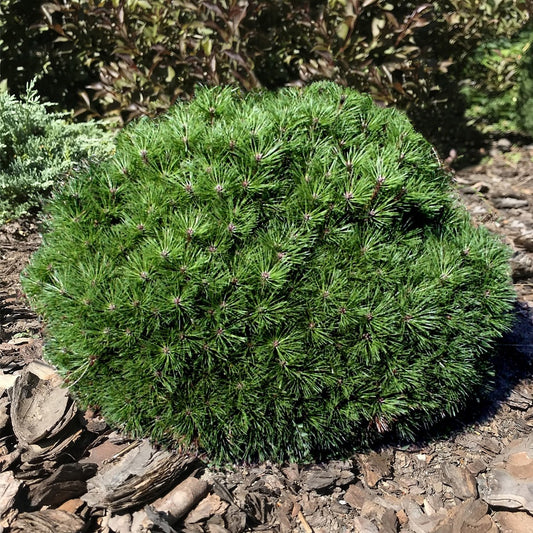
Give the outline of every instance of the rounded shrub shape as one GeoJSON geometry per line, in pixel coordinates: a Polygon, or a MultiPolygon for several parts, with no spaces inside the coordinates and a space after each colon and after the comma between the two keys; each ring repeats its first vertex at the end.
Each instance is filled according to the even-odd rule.
{"type": "Polygon", "coordinates": [[[178,105],[159,121],[143,120],[121,133],[113,160],[91,169],[59,192],[49,207],[49,232],[22,280],[33,305],[46,319],[49,338],[45,355],[65,374],[82,403],[99,406],[109,421],[133,433],[165,442],[202,447],[214,459],[306,458],[335,452],[393,429],[406,436],[462,407],[490,374],[490,348],[508,325],[513,296],[509,279],[506,247],[485,229],[475,227],[453,197],[449,178],[430,146],[399,111],[375,107],[370,98],[331,83],[317,83],[306,88],[243,96],[232,88],[201,89],[192,102],[178,105]]]}

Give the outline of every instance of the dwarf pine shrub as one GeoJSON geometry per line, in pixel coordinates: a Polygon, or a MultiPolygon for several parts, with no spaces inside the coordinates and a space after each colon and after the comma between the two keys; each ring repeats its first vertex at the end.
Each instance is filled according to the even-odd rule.
{"type": "Polygon", "coordinates": [[[67,121],[66,114],[49,110],[47,105],[41,102],[31,83],[21,100],[5,92],[0,92],[0,222],[30,213],[34,213],[40,208],[42,201],[50,192],[54,184],[63,179],[76,167],[82,164],[92,157],[104,158],[110,154],[113,148],[110,135],[95,123],[74,124],[67,121]]]}
{"type": "Polygon", "coordinates": [[[506,247],[484,228],[474,226],[453,195],[449,176],[426,141],[399,111],[376,107],[369,97],[325,81],[305,88],[243,96],[232,88],[201,89],[192,102],[179,104],[158,121],[144,119],[122,132],[114,159],[88,171],[59,191],[49,208],[49,232],[22,279],[26,293],[47,322],[46,357],[62,371],[83,404],[98,406],[112,424],[156,440],[203,447],[214,459],[303,458],[334,452],[392,429],[409,438],[416,430],[460,409],[489,379],[491,346],[508,326],[512,299],[506,247]]]}

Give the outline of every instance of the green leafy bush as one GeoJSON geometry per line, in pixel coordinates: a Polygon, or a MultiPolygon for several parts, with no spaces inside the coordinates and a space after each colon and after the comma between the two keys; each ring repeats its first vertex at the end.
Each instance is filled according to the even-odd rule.
{"type": "Polygon", "coordinates": [[[520,81],[517,107],[519,115],[519,122],[524,131],[533,136],[533,41],[530,41],[525,49],[520,71],[520,81]]]}
{"type": "MultiPolygon", "coordinates": [[[[439,2],[368,0],[363,1],[343,0],[274,0],[267,2],[256,0],[216,0],[202,2],[150,0],[53,0],[42,3],[42,17],[30,29],[41,41],[48,36],[46,52],[41,52],[44,70],[42,84],[59,91],[57,80],[63,80],[70,66],[73,80],[80,80],[78,89],[82,97],[77,112],[86,116],[100,116],[121,123],[144,114],[153,116],[165,110],[177,99],[191,97],[198,82],[209,85],[238,84],[246,90],[259,87],[276,88],[289,84],[303,84],[322,79],[329,79],[372,94],[375,100],[407,110],[421,128],[437,137],[464,135],[463,113],[466,105],[458,92],[464,65],[478,45],[501,36],[514,35],[527,21],[531,0],[448,0],[439,2]]],[[[12,56],[19,48],[15,47],[0,59],[7,75],[21,65],[12,56]]],[[[485,82],[483,70],[476,82],[482,90],[485,82]]],[[[10,31],[20,39],[19,25],[10,31]]],[[[16,5],[29,0],[15,0],[16,5]]]]}
{"type": "Polygon", "coordinates": [[[517,106],[520,84],[522,57],[530,42],[532,35],[530,29],[525,29],[516,35],[509,37],[502,37],[493,41],[484,43],[478,47],[469,59],[465,73],[468,78],[463,81],[462,92],[466,98],[468,108],[466,114],[470,124],[476,125],[483,133],[500,132],[520,132],[519,110],[521,106],[517,106]]]}
{"type": "Polygon", "coordinates": [[[509,324],[513,297],[505,246],[487,230],[473,225],[452,194],[450,179],[429,145],[400,112],[375,106],[370,98],[325,81],[302,88],[242,96],[233,88],[202,89],[190,104],[179,104],[157,122],[145,118],[121,133],[114,159],[93,168],[58,192],[50,208],[49,232],[23,278],[24,288],[36,310],[44,316],[49,334],[46,356],[63,372],[83,403],[98,406],[109,421],[139,435],[147,434],[159,441],[200,445],[215,459],[302,458],[318,453],[330,453],[393,429],[406,436],[459,409],[488,382],[491,347],[509,324]]]}
{"type": "Polygon", "coordinates": [[[5,92],[0,93],[0,222],[29,213],[34,213],[41,205],[43,198],[47,196],[54,184],[63,179],[75,168],[91,157],[104,157],[111,154],[113,147],[111,135],[94,123],[74,124],[67,122],[65,114],[48,111],[46,105],[40,102],[35,91],[30,84],[24,97],[20,100],[5,92]]]}
{"type": "MultiPolygon", "coordinates": [[[[43,100],[60,104],[63,109],[73,109],[81,102],[78,93],[98,77],[99,69],[95,62],[89,61],[86,55],[73,53],[72,46],[62,33],[62,27],[52,24],[48,26],[45,14],[46,8],[53,9],[53,5],[36,0],[0,0],[0,77],[3,85],[15,96],[21,97],[25,94],[27,85],[30,81],[34,82],[36,90],[43,100]]],[[[95,49],[103,61],[111,60],[114,44],[104,39],[110,34],[100,35],[90,27],[93,22],[90,13],[86,13],[86,24],[80,24],[76,31],[78,46],[90,50],[95,49]]]]}

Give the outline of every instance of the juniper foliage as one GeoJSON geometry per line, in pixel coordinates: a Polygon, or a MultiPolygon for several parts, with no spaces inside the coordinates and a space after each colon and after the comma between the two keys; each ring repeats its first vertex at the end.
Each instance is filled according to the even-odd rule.
{"type": "Polygon", "coordinates": [[[66,178],[69,173],[92,157],[101,159],[109,155],[113,148],[111,134],[105,132],[94,122],[79,124],[70,123],[66,114],[48,109],[49,104],[41,103],[33,85],[29,84],[25,93],[20,100],[5,92],[0,92],[0,222],[39,210],[43,200],[50,192],[54,184],[66,178]]]}
{"type": "Polygon", "coordinates": [[[304,88],[243,96],[233,88],[200,89],[192,102],[179,104],[158,121],[143,119],[121,133],[115,157],[68,184],[51,203],[49,227],[44,244],[24,274],[23,285],[34,306],[46,319],[49,338],[45,354],[66,376],[82,403],[99,406],[109,421],[137,435],[148,435],[158,441],[201,446],[214,460],[307,458],[335,452],[393,429],[406,437],[446,415],[453,415],[488,382],[491,347],[509,324],[512,298],[506,247],[483,227],[475,227],[453,195],[450,178],[429,145],[400,112],[375,106],[369,97],[326,81],[304,88]]]}

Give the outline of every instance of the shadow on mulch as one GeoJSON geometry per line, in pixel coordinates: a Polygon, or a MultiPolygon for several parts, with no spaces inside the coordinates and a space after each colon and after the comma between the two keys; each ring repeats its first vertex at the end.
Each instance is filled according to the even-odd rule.
{"type": "Polygon", "coordinates": [[[453,148],[457,153],[457,157],[449,163],[451,169],[458,171],[468,167],[478,165],[490,152],[491,147],[500,139],[506,139],[510,141],[513,146],[520,147],[526,146],[533,143],[533,137],[523,134],[515,132],[509,132],[498,134],[482,135],[479,131],[477,135],[473,135],[454,144],[446,143],[438,147],[439,155],[444,162],[453,148]]]}

